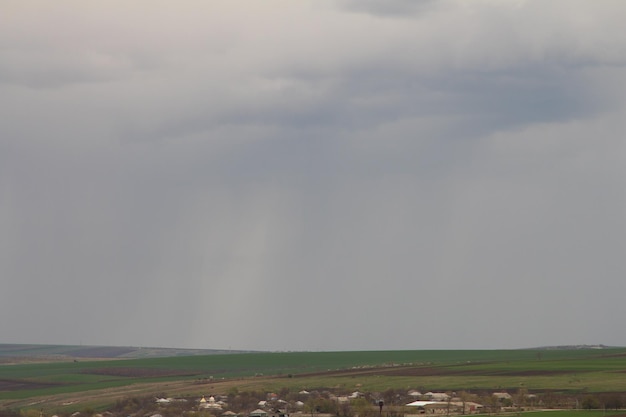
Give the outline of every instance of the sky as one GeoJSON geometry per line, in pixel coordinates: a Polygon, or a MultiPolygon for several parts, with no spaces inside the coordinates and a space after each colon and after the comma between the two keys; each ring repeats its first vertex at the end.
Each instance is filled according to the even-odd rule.
{"type": "Polygon", "coordinates": [[[502,349],[571,344],[626,346],[626,335],[620,331],[626,312],[626,46],[625,2],[618,0],[421,0],[282,0],[84,1],[6,0],[0,20],[0,343],[24,343],[262,350],[502,349]]]}

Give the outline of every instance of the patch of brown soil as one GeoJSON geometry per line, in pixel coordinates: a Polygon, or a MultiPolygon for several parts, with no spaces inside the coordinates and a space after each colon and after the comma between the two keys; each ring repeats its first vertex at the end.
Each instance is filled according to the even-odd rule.
{"type": "Polygon", "coordinates": [[[55,384],[38,382],[23,380],[0,379],[0,391],[11,391],[28,390],[44,388],[57,386],[60,384],[55,384]]]}
{"type": "Polygon", "coordinates": [[[493,375],[502,376],[547,376],[564,375],[569,374],[576,373],[576,371],[566,370],[527,370],[523,371],[499,372],[491,374],[493,375]]]}

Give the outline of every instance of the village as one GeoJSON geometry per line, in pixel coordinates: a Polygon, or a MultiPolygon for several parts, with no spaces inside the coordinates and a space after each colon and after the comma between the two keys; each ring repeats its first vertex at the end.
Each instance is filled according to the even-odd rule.
{"type": "Polygon", "coordinates": [[[205,395],[197,399],[156,397],[155,402],[159,407],[159,412],[149,417],[165,417],[169,407],[182,403],[193,413],[202,413],[217,417],[279,417],[300,416],[323,417],[333,416],[348,417],[366,417],[385,416],[394,417],[425,414],[440,415],[468,415],[486,413],[517,412],[534,408],[537,403],[537,396],[521,390],[513,395],[507,392],[494,392],[480,396],[476,394],[448,392],[423,392],[413,389],[403,393],[396,391],[381,393],[365,393],[358,391],[343,395],[338,395],[328,391],[312,391],[302,390],[297,393],[284,392],[282,396],[273,392],[268,393],[262,398],[251,394],[205,395]],[[482,399],[486,404],[477,402],[482,399]]]}

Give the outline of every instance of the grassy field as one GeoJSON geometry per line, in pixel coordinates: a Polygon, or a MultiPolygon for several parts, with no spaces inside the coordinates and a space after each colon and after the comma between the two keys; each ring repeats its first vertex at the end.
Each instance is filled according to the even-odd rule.
{"type": "Polygon", "coordinates": [[[232,388],[262,390],[333,388],[349,392],[357,387],[364,391],[383,391],[389,389],[417,389],[451,391],[466,391],[508,389],[513,390],[523,386],[532,391],[547,391],[580,393],[603,392],[626,392],[626,348],[606,349],[556,350],[503,350],[316,352],[252,353],[121,360],[74,361],[26,364],[0,365],[0,406],[22,406],[39,402],[74,403],[80,397],[100,398],[105,402],[129,393],[168,392],[172,395],[204,393],[208,390],[225,393],[232,388]]]}
{"type": "Polygon", "coordinates": [[[620,410],[616,411],[594,410],[553,410],[549,411],[525,412],[523,417],[601,417],[611,415],[623,415],[625,412],[620,410]]]}

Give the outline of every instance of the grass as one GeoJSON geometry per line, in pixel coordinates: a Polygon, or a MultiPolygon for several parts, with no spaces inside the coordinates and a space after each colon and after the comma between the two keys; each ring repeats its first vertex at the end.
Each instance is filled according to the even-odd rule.
{"type": "Polygon", "coordinates": [[[625,411],[621,410],[555,410],[549,411],[524,412],[522,417],[601,417],[615,415],[623,415],[625,411]]]}

